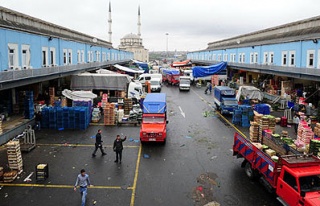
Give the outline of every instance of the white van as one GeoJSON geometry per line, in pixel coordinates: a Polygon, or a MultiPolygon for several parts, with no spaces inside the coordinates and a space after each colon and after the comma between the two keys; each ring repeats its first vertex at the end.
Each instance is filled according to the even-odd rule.
{"type": "Polygon", "coordinates": [[[150,86],[151,92],[161,92],[161,86],[160,79],[156,78],[154,78],[150,80],[150,86]]]}
{"type": "Polygon", "coordinates": [[[162,83],[162,74],[153,74],[143,73],[145,74],[141,74],[136,80],[140,82],[141,84],[145,85],[145,82],[155,78],[160,79],[160,83],[162,83]]]}
{"type": "Polygon", "coordinates": [[[180,76],[179,79],[179,88],[180,92],[181,90],[185,90],[190,91],[190,76],[180,76]]]}

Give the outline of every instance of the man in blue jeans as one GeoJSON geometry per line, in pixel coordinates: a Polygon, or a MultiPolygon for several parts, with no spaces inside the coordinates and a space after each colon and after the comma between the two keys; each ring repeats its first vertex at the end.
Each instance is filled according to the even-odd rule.
{"type": "Polygon", "coordinates": [[[80,191],[82,198],[82,202],[81,206],[85,206],[87,191],[87,187],[92,186],[89,179],[89,175],[87,174],[86,173],[84,169],[81,169],[80,173],[77,177],[77,179],[74,188],[74,190],[75,192],[78,185],[80,187],[80,191]]]}

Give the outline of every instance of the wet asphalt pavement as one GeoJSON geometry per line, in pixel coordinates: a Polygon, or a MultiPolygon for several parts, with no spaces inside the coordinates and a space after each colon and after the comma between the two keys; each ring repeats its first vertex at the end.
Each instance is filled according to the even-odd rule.
{"type": "MultiPolygon", "coordinates": [[[[124,205],[149,206],[185,206],[194,205],[199,206],[214,201],[227,206],[276,206],[280,205],[276,200],[274,195],[268,193],[260,183],[250,181],[246,176],[244,170],[240,167],[242,160],[232,156],[233,135],[236,130],[221,120],[208,103],[212,103],[212,95],[204,95],[204,88],[193,87],[190,92],[179,92],[178,87],[164,86],[161,90],[167,94],[168,112],[167,141],[166,145],[152,144],[139,144],[139,126],[91,126],[85,131],[73,130],[57,131],[44,129],[36,133],[38,147],[28,153],[23,153],[24,171],[11,186],[2,186],[0,192],[0,206],[18,206],[27,204],[37,206],[50,205],[80,205],[80,193],[73,191],[73,186],[80,169],[84,168],[90,176],[93,187],[88,189],[87,205],[107,205],[120,206],[124,205]],[[128,139],[124,142],[123,161],[121,165],[114,163],[115,155],[111,147],[113,141],[117,134],[127,135],[128,139]],[[32,182],[23,182],[26,176],[35,171],[35,166],[39,163],[49,163],[49,178],[43,182],[35,182],[35,175],[31,176],[32,182]],[[96,157],[92,159],[91,154],[94,148],[94,139],[89,138],[101,127],[104,144],[107,155],[102,157],[99,150],[96,157]]],[[[6,159],[5,148],[0,148],[0,166],[5,165],[6,159]]]]}

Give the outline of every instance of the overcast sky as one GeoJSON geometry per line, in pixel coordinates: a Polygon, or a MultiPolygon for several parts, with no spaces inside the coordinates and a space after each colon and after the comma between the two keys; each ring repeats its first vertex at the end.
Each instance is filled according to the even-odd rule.
{"type": "MultiPolygon", "coordinates": [[[[129,33],[133,33],[137,34],[137,18],[138,4],[141,8],[141,32],[143,40],[143,45],[150,51],[166,51],[166,33],[168,33],[168,48],[171,52],[175,50],[182,51],[192,51],[206,48],[208,43],[219,40],[287,23],[320,15],[320,0],[219,0],[110,0],[112,9],[112,30],[113,34],[112,39],[113,47],[117,48],[122,37],[129,33]]],[[[109,0],[94,0],[90,1],[78,0],[1,0],[0,5],[58,25],[62,26],[106,40],[108,40],[108,8],[109,0]]]]}

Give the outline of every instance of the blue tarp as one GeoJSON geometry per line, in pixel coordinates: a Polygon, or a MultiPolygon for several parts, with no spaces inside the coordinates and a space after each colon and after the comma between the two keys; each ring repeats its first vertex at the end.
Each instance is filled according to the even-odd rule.
{"type": "Polygon", "coordinates": [[[179,70],[175,70],[165,69],[164,68],[163,73],[174,75],[180,74],[179,70]]]}
{"type": "Polygon", "coordinates": [[[146,96],[146,97],[143,102],[143,113],[165,113],[166,111],[166,94],[164,93],[148,93],[146,96]]]}
{"type": "Polygon", "coordinates": [[[206,66],[196,66],[192,68],[193,73],[193,77],[195,78],[208,76],[213,75],[221,71],[226,69],[227,65],[227,62],[221,62],[219,63],[214,65],[206,66]]]}
{"type": "Polygon", "coordinates": [[[136,60],[132,60],[139,68],[144,70],[146,74],[147,73],[149,72],[149,67],[148,63],[144,62],[141,62],[136,60]]]}

